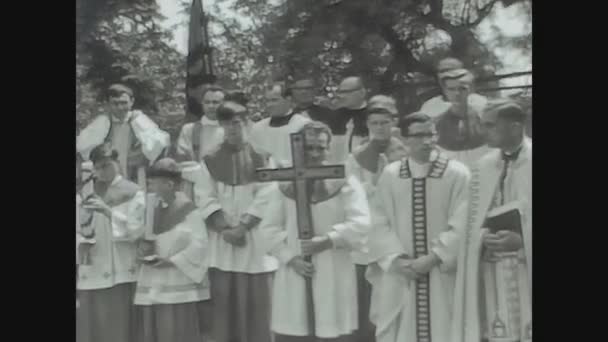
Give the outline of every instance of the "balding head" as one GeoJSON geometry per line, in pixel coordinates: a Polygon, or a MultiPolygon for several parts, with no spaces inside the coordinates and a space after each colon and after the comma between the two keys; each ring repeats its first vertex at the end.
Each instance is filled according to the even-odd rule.
{"type": "Polygon", "coordinates": [[[361,77],[351,76],[343,79],[338,88],[337,93],[337,97],[341,107],[352,109],[359,109],[365,105],[366,94],[366,90],[363,83],[361,77]]]}

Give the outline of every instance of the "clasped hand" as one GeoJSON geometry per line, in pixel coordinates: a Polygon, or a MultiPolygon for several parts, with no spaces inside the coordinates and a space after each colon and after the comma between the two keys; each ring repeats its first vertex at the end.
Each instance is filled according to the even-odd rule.
{"type": "Polygon", "coordinates": [[[483,245],[487,249],[492,252],[510,252],[517,251],[523,247],[523,240],[520,234],[511,231],[501,230],[495,234],[489,233],[484,234],[482,239],[483,245]]]}
{"type": "Polygon", "coordinates": [[[246,246],[246,228],[239,224],[238,226],[234,227],[227,228],[221,231],[222,237],[226,242],[238,247],[246,246]]]}
{"type": "Polygon", "coordinates": [[[332,244],[331,239],[327,236],[316,236],[309,240],[300,240],[301,251],[303,255],[314,255],[320,253],[324,251],[332,248],[332,244]]]}
{"type": "Polygon", "coordinates": [[[94,195],[83,203],[82,207],[86,209],[98,212],[106,216],[107,216],[111,217],[112,213],[112,212],[111,208],[99,197],[100,196],[94,195]]]}
{"type": "Polygon", "coordinates": [[[420,257],[416,259],[411,259],[399,257],[395,259],[393,263],[398,272],[404,275],[407,279],[411,280],[415,280],[429,273],[432,269],[434,267],[438,265],[440,261],[438,257],[433,253],[420,257]]]}

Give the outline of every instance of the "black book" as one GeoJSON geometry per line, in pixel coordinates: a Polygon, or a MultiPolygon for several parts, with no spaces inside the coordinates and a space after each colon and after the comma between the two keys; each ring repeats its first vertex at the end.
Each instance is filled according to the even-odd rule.
{"type": "Polygon", "coordinates": [[[519,202],[514,201],[489,211],[483,227],[488,228],[492,234],[496,234],[498,231],[503,230],[510,231],[522,234],[521,217],[519,206],[519,202]]]}

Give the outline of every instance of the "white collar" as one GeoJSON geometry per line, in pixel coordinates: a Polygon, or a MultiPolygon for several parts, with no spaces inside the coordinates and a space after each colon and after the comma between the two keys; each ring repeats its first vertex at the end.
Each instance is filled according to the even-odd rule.
{"type": "Polygon", "coordinates": [[[110,185],[112,186],[116,184],[122,180],[124,178],[120,175],[117,175],[111,183],[110,185]]]}
{"type": "Polygon", "coordinates": [[[121,120],[112,114],[111,117],[112,122],[115,123],[121,123],[119,124],[125,123],[129,121],[133,115],[133,111],[129,111],[125,116],[123,120],[121,120]]]}
{"type": "Polygon", "coordinates": [[[207,117],[208,116],[203,115],[200,121],[203,126],[219,126],[219,124],[217,120],[212,120],[207,117]]]}

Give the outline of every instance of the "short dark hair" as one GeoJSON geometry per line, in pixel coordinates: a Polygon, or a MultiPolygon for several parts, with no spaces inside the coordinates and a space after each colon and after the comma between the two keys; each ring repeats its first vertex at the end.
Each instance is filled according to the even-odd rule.
{"type": "Polygon", "coordinates": [[[521,107],[521,106],[514,101],[509,99],[496,99],[488,102],[485,108],[484,112],[496,112],[498,118],[502,118],[507,120],[516,122],[521,123],[525,123],[527,119],[527,115],[521,107]]]}
{"type": "Polygon", "coordinates": [[[417,112],[410,114],[400,118],[398,125],[402,136],[405,137],[409,136],[409,129],[411,125],[418,123],[423,123],[432,122],[431,117],[421,112],[417,112]]]}
{"type": "Polygon", "coordinates": [[[109,87],[108,88],[108,97],[113,98],[122,96],[123,94],[127,94],[130,98],[134,98],[134,94],[133,90],[129,87],[123,84],[114,84],[109,87]]]}
{"type": "Polygon", "coordinates": [[[95,164],[104,159],[109,159],[117,161],[119,154],[117,150],[113,148],[111,144],[106,142],[95,147],[90,153],[90,160],[95,164]]]}
{"type": "Polygon", "coordinates": [[[230,121],[235,117],[239,117],[244,120],[248,118],[248,112],[246,108],[242,105],[234,101],[227,101],[219,106],[216,112],[218,122],[219,121],[230,121]]]}
{"type": "Polygon", "coordinates": [[[240,90],[234,90],[226,93],[225,96],[224,101],[228,102],[229,101],[235,102],[243,106],[245,106],[248,104],[249,100],[244,92],[240,90]]]}
{"type": "Polygon", "coordinates": [[[291,96],[292,96],[292,92],[290,87],[288,87],[286,83],[282,81],[277,81],[270,83],[266,88],[267,92],[271,91],[275,89],[275,87],[279,87],[281,96],[284,98],[291,96]]]}
{"type": "Polygon", "coordinates": [[[304,132],[311,130],[315,132],[313,133],[320,134],[318,135],[325,133],[328,137],[328,144],[331,143],[332,135],[331,130],[328,125],[319,121],[312,121],[307,123],[297,132],[300,133],[306,133],[304,132]]]}
{"type": "Polygon", "coordinates": [[[201,100],[205,95],[210,92],[221,92],[225,97],[226,93],[225,90],[221,87],[217,85],[209,85],[211,86],[207,86],[203,91],[201,96],[201,100]]]}

